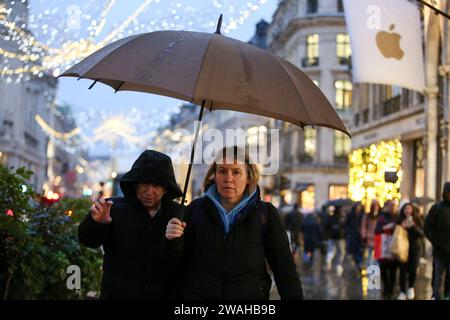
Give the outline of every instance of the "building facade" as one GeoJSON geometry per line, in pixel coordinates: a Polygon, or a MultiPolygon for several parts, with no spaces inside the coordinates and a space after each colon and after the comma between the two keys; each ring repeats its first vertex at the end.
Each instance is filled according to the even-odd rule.
{"type": "Polygon", "coordinates": [[[443,30],[440,26],[442,17],[431,12],[426,8],[421,7],[422,28],[424,43],[425,73],[426,87],[423,93],[389,85],[361,84],[354,85],[354,113],[350,128],[352,135],[352,152],[350,158],[350,194],[353,199],[367,202],[375,198],[383,201],[395,198],[400,200],[413,199],[422,204],[425,210],[432,202],[440,199],[444,182],[449,180],[448,151],[448,117],[449,113],[448,88],[449,56],[443,47],[448,47],[448,22],[442,23],[443,30]]]}
{"type": "MultiPolygon", "coordinates": [[[[40,77],[31,75],[29,81],[16,81],[17,77],[6,77],[0,83],[0,163],[8,167],[18,168],[23,166],[35,172],[28,183],[33,185],[35,191],[39,193],[57,189],[72,196],[78,195],[81,190],[76,177],[81,174],[75,169],[79,164],[80,154],[66,152],[63,147],[56,145],[50,137],[49,132],[45,132],[35,119],[37,115],[55,131],[66,132],[75,128],[75,123],[69,112],[64,113],[62,109],[56,105],[57,80],[52,75],[44,74],[40,77]]],[[[19,25],[27,21],[28,11],[28,1],[0,1],[0,7],[3,13],[10,11],[8,19],[19,25]]],[[[17,42],[7,40],[8,30],[4,27],[0,31],[0,47],[7,52],[19,53],[17,42]]],[[[22,62],[14,59],[9,59],[8,64],[12,68],[23,67],[22,62]]],[[[0,58],[0,66],[7,59],[3,54],[0,58]]]]}
{"type": "MultiPolygon", "coordinates": [[[[347,128],[352,118],[352,82],[350,64],[351,50],[341,1],[329,0],[316,1],[298,0],[286,0],[280,2],[269,28],[268,35],[269,49],[300,68],[317,84],[328,99],[334,106],[347,128]]],[[[312,210],[320,208],[327,200],[348,197],[348,156],[351,146],[351,140],[342,133],[326,128],[312,128],[308,127],[303,130],[297,126],[277,121],[277,126],[281,131],[281,173],[277,185],[284,201],[288,204],[298,203],[303,210],[312,210]]]]}

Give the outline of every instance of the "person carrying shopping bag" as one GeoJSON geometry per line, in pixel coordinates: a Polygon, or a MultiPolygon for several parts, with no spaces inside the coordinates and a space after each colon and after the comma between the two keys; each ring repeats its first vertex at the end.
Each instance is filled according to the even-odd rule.
{"type": "Polygon", "coordinates": [[[393,242],[390,250],[396,255],[399,261],[400,277],[400,287],[401,291],[398,297],[398,300],[413,300],[415,297],[415,285],[417,270],[419,264],[420,258],[423,254],[423,241],[424,236],[423,227],[423,221],[419,214],[419,209],[409,202],[402,206],[398,216],[396,230],[395,228],[393,242]]]}

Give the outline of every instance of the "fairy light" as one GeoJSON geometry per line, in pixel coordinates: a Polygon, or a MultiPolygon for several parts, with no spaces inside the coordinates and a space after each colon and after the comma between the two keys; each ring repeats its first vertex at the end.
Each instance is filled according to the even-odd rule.
{"type": "Polygon", "coordinates": [[[402,158],[402,145],[399,140],[393,140],[391,141],[382,141],[377,144],[373,144],[369,147],[355,150],[350,153],[349,158],[350,169],[349,170],[349,194],[351,199],[355,201],[361,201],[368,207],[372,199],[379,199],[381,206],[386,201],[392,199],[401,199],[400,186],[402,179],[402,172],[401,168],[402,158]],[[397,172],[398,179],[395,183],[385,182],[385,171],[397,172]]]}
{"type": "Polygon", "coordinates": [[[116,2],[116,0],[110,0],[105,7],[105,8],[103,11],[100,15],[99,20],[100,20],[98,24],[95,26],[95,30],[93,34],[94,37],[96,37],[100,34],[104,27],[106,23],[106,18],[108,14],[113,7],[116,2]]]}
{"type": "Polygon", "coordinates": [[[99,46],[102,47],[108,43],[124,30],[133,20],[137,18],[138,15],[142,13],[145,9],[153,0],[147,0],[130,16],[115,30],[111,33],[103,40],[99,43],[99,46]]]}
{"type": "MultiPolygon", "coordinates": [[[[140,149],[145,148],[149,146],[152,138],[156,137],[156,132],[161,123],[155,120],[158,111],[153,109],[145,115],[136,108],[132,108],[127,114],[109,115],[104,110],[92,110],[88,113],[80,112],[77,117],[77,122],[81,123],[82,127],[77,127],[69,132],[61,132],[54,129],[48,124],[38,115],[34,116],[36,121],[47,136],[51,137],[56,146],[63,148],[66,152],[73,153],[89,147],[97,143],[105,143],[111,147],[117,149],[123,153],[127,148],[140,149]],[[149,129],[148,123],[154,123],[149,129]],[[102,120],[98,124],[98,119],[102,120]]],[[[87,162],[79,161],[85,167],[87,162]]],[[[165,120],[161,117],[160,121],[165,120]]],[[[80,166],[79,170],[83,170],[80,166]]]]}
{"type": "Polygon", "coordinates": [[[67,140],[80,133],[81,129],[80,128],[76,128],[67,133],[59,132],[50,127],[39,115],[35,115],[35,119],[44,131],[45,131],[53,137],[58,139],[67,140]]]}
{"type": "MultiPolygon", "coordinates": [[[[7,83],[29,80],[31,75],[40,76],[47,74],[58,76],[64,70],[104,46],[126,35],[170,29],[179,30],[187,27],[201,31],[211,31],[211,26],[215,26],[218,14],[223,12],[225,8],[229,8],[223,23],[223,33],[227,34],[238,27],[255,11],[268,1],[262,0],[239,2],[235,0],[211,1],[200,7],[173,1],[169,3],[156,0],[147,0],[143,3],[102,39],[95,41],[105,28],[110,14],[117,1],[108,0],[99,14],[87,4],[80,9],[88,14],[81,14],[81,18],[88,21],[89,27],[75,32],[66,26],[64,19],[56,15],[62,11],[56,7],[37,14],[30,14],[28,25],[21,22],[7,21],[13,9],[7,9],[3,4],[0,8],[0,27],[4,27],[6,33],[4,40],[9,41],[17,50],[13,52],[4,48],[0,49],[0,58],[3,58],[0,78],[7,83]],[[151,6],[156,8],[152,12],[154,19],[148,19],[148,11],[151,6]],[[198,12],[205,12],[215,10],[217,14],[199,15],[198,12]],[[141,15],[145,16],[145,23],[141,23],[139,19],[141,15]],[[14,60],[25,65],[14,65],[14,60]],[[58,25],[52,25],[52,16],[58,25]]],[[[96,6],[95,2],[91,0],[89,5],[96,6]]]]}

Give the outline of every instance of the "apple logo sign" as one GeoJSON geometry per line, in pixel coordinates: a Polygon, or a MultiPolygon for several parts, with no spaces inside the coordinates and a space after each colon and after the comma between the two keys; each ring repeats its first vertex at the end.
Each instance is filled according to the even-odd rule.
{"type": "MultiPolygon", "coordinates": [[[[400,60],[403,58],[404,54],[400,46],[401,35],[395,32],[379,31],[376,36],[376,43],[378,48],[385,58],[394,58],[400,60]]],[[[395,27],[395,24],[392,24],[389,29],[389,31],[393,31],[395,27]]]]}

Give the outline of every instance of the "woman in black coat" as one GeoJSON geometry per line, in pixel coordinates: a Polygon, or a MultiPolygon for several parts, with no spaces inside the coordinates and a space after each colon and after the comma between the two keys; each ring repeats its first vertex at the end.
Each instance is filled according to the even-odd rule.
{"type": "Polygon", "coordinates": [[[404,263],[399,263],[400,275],[400,287],[401,291],[397,299],[404,300],[407,298],[410,300],[414,299],[415,295],[414,289],[417,271],[420,259],[423,255],[424,247],[423,242],[424,244],[423,220],[420,215],[418,208],[411,203],[405,203],[402,207],[398,216],[397,224],[403,226],[407,231],[409,244],[408,261],[404,263]],[[408,279],[408,291],[407,288],[407,277],[408,279]]]}
{"type": "Polygon", "coordinates": [[[204,182],[205,192],[204,196],[192,202],[187,208],[183,222],[176,218],[171,219],[167,227],[166,236],[173,261],[177,266],[178,272],[182,272],[182,296],[186,299],[215,299],[254,300],[269,299],[271,284],[271,279],[266,268],[266,260],[271,268],[281,299],[303,299],[301,284],[290,249],[288,239],[277,211],[273,205],[261,201],[258,186],[259,173],[255,164],[251,164],[246,153],[245,160],[238,157],[243,151],[235,147],[224,150],[218,159],[210,168],[204,182]]]}

